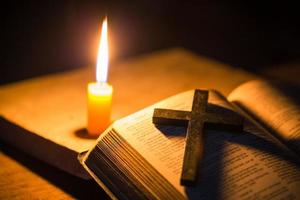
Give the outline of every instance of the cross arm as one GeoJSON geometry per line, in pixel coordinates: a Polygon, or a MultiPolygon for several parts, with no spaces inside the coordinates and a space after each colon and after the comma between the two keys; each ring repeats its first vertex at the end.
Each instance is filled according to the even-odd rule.
{"type": "Polygon", "coordinates": [[[236,113],[232,112],[233,113],[223,113],[222,115],[215,113],[206,113],[205,118],[205,126],[210,129],[217,130],[239,131],[241,131],[243,130],[243,126],[244,118],[236,113]]]}
{"type": "Polygon", "coordinates": [[[155,109],[154,112],[153,117],[152,119],[154,124],[161,125],[166,125],[183,126],[187,126],[191,116],[191,113],[188,111],[171,110],[167,109],[155,109]]]}

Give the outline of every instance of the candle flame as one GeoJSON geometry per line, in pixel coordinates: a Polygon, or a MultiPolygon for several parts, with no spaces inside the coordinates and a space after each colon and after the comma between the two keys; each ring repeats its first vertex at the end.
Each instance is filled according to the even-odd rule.
{"type": "Polygon", "coordinates": [[[96,74],[96,78],[97,82],[99,82],[103,83],[107,82],[108,67],[109,57],[108,47],[107,26],[107,18],[105,18],[103,22],[102,27],[101,36],[99,46],[97,58],[96,74]]]}

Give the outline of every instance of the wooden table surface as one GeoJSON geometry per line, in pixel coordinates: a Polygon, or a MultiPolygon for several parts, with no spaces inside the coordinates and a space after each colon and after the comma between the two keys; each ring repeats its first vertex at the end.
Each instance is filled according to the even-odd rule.
{"type": "Polygon", "coordinates": [[[51,166],[34,158],[11,146],[0,141],[0,161],[1,165],[0,170],[0,199],[75,199],[110,199],[100,187],[92,180],[84,180],[69,174],[51,166]]]}
{"type": "MultiPolygon", "coordinates": [[[[256,76],[239,69],[228,66],[223,64],[194,54],[188,51],[181,49],[171,49],[163,51],[157,52],[116,63],[111,66],[111,83],[114,85],[119,103],[114,108],[116,113],[128,114],[169,96],[187,90],[197,88],[214,88],[219,90],[226,96],[237,86],[244,82],[255,78],[256,76]],[[126,106],[122,105],[122,100],[126,101],[126,106]],[[130,100],[125,100],[127,96],[131,96],[130,100]]],[[[33,199],[37,198],[44,199],[70,199],[74,198],[79,199],[104,199],[108,198],[107,196],[93,180],[83,180],[60,170],[45,163],[0,140],[0,199],[33,199]]],[[[91,73],[91,70],[79,69],[78,73],[91,73]]],[[[46,77],[51,78],[51,75],[46,77]]]]}

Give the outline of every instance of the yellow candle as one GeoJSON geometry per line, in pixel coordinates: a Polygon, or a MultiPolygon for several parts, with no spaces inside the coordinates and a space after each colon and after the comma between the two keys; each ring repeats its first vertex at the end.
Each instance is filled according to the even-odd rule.
{"type": "Polygon", "coordinates": [[[111,112],[111,106],[113,89],[112,86],[106,83],[95,82],[93,83],[89,83],[88,86],[88,125],[87,127],[89,134],[94,135],[98,135],[102,132],[110,125],[111,119],[110,120],[111,112]]]}
{"type": "Polygon", "coordinates": [[[109,125],[111,121],[110,117],[111,115],[112,99],[113,87],[107,83],[108,65],[108,50],[107,27],[107,19],[103,20],[101,36],[99,47],[97,59],[96,74],[96,78],[97,82],[93,82],[88,84],[87,93],[87,130],[90,135],[96,136],[103,132],[109,125]]]}

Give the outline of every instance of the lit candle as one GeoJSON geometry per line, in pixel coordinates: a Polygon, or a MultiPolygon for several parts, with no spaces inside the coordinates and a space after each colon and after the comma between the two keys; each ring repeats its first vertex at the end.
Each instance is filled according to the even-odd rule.
{"type": "Polygon", "coordinates": [[[88,113],[87,120],[87,129],[89,134],[95,136],[99,135],[102,132],[108,127],[111,121],[110,117],[111,115],[111,106],[113,89],[112,86],[107,83],[108,65],[109,56],[108,53],[107,25],[107,18],[103,22],[99,47],[97,59],[96,74],[96,78],[97,82],[93,82],[88,84],[87,93],[87,109],[88,113]]]}

